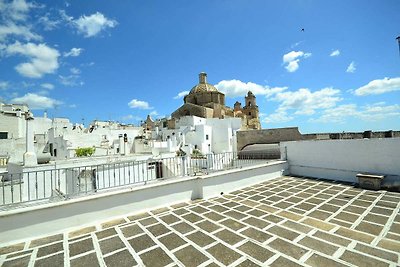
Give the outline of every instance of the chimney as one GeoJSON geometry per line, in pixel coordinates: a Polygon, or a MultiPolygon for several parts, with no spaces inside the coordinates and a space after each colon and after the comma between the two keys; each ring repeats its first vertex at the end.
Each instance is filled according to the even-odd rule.
{"type": "Polygon", "coordinates": [[[205,72],[201,72],[199,75],[199,83],[205,84],[206,82],[207,84],[207,74],[205,72]]]}

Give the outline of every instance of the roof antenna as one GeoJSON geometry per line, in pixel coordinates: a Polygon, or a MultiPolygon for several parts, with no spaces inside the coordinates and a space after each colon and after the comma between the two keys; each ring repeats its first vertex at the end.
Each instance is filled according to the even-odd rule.
{"type": "Polygon", "coordinates": [[[399,54],[400,52],[400,36],[399,36],[395,39],[398,41],[399,49],[399,54]]]}

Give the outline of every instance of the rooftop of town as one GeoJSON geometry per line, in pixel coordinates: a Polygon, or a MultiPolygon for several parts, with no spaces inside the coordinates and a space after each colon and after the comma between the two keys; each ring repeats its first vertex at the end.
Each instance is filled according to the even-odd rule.
{"type": "Polygon", "coordinates": [[[371,264],[378,266],[395,266],[400,264],[400,193],[384,191],[373,191],[361,189],[349,184],[302,177],[283,176],[209,199],[201,199],[169,205],[142,213],[129,213],[90,225],[33,239],[29,239],[0,248],[0,265],[5,266],[17,265],[22,266],[33,265],[43,266],[58,265],[83,266],[89,263],[93,266],[119,266],[123,263],[132,266],[136,265],[157,266],[266,266],[364,266],[371,264]]]}

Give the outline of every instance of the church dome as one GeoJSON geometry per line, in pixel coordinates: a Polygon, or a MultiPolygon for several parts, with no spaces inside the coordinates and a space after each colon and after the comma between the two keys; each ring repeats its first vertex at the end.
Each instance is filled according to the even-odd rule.
{"type": "Polygon", "coordinates": [[[201,93],[206,92],[219,92],[214,86],[208,83],[207,82],[207,74],[203,72],[202,71],[199,75],[199,84],[198,84],[191,89],[189,94],[201,93]]]}

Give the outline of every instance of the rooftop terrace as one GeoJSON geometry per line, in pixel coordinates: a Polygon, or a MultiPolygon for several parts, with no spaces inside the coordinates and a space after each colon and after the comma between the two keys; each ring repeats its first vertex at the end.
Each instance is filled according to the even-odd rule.
{"type": "Polygon", "coordinates": [[[128,214],[82,228],[78,228],[33,240],[26,240],[17,244],[9,244],[0,248],[0,266],[186,266],[365,266],[396,266],[400,264],[400,193],[363,190],[349,184],[299,177],[283,176],[213,198],[185,202],[139,214],[128,214]]]}

